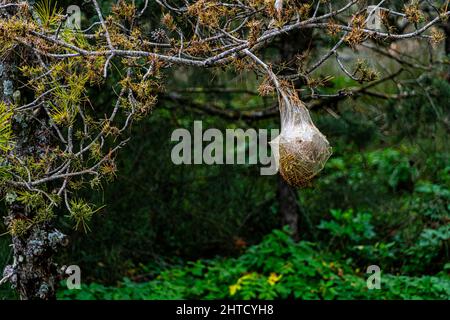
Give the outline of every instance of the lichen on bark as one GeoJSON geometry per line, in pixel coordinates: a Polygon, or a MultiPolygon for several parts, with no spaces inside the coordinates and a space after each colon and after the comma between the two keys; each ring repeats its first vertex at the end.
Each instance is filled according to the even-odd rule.
{"type": "MultiPolygon", "coordinates": [[[[2,278],[9,281],[12,288],[17,290],[21,299],[43,299],[47,300],[55,298],[55,291],[60,271],[55,263],[53,258],[59,247],[67,242],[66,236],[58,230],[53,227],[51,221],[41,221],[31,224],[20,233],[16,234],[11,232],[11,237],[13,256],[13,261],[4,268],[2,278]]],[[[32,120],[40,115],[23,113],[12,117],[11,124],[14,140],[14,146],[10,152],[17,158],[24,160],[28,158],[39,159],[51,143],[50,136],[48,130],[44,130],[39,126],[39,122],[32,120]]],[[[13,104],[20,95],[20,91],[15,89],[17,68],[15,52],[8,52],[0,65],[0,101],[6,104],[14,112],[13,104]]],[[[34,221],[37,213],[35,208],[30,208],[17,201],[17,196],[13,196],[17,190],[7,192],[9,201],[7,201],[8,210],[4,222],[7,228],[11,231],[11,225],[20,221],[34,221]]],[[[0,12],[2,18],[8,17],[8,10],[0,12]]],[[[6,163],[1,165],[9,165],[6,163]]]]}

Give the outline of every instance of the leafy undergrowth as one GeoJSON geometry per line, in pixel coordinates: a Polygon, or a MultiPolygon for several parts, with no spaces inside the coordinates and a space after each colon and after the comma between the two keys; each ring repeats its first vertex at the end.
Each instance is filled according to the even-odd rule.
{"type": "Polygon", "coordinates": [[[449,257],[450,229],[450,170],[447,159],[443,156],[427,159],[424,170],[413,161],[415,149],[386,149],[331,159],[314,189],[302,190],[302,204],[311,214],[311,232],[314,236],[308,241],[293,242],[287,230],[274,230],[258,244],[250,247],[237,258],[218,257],[210,260],[203,259],[180,266],[153,270],[149,282],[134,282],[126,278],[116,286],[109,287],[96,283],[82,286],[82,290],[63,290],[59,292],[59,299],[299,299],[450,299],[450,268],[449,257]],[[369,290],[366,282],[372,274],[366,272],[370,265],[377,265],[381,270],[381,288],[369,290]]]}
{"type": "MultiPolygon", "coordinates": [[[[357,263],[351,258],[343,259],[338,252],[331,253],[320,249],[316,244],[303,241],[297,243],[293,241],[286,230],[275,230],[259,244],[251,247],[238,258],[221,258],[192,262],[184,267],[169,269],[160,273],[155,279],[144,283],[136,283],[126,279],[116,287],[108,287],[95,283],[83,286],[81,290],[64,290],[59,292],[58,299],[284,299],[288,298],[307,299],[450,299],[450,278],[448,274],[450,264],[445,264],[442,271],[434,275],[410,276],[383,273],[383,266],[381,266],[381,288],[369,290],[367,286],[367,280],[370,275],[366,273],[367,264],[354,268],[357,263]]],[[[362,234],[371,237],[367,230],[362,230],[362,234]]],[[[321,228],[327,228],[327,224],[323,223],[321,228]]],[[[367,219],[366,215],[359,218],[367,219]]]]}

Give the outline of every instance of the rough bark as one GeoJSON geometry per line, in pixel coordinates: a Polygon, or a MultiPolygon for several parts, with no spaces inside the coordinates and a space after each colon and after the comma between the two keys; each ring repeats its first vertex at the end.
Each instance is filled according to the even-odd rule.
{"type": "MultiPolygon", "coordinates": [[[[53,256],[61,242],[66,237],[56,229],[52,229],[49,224],[34,226],[25,236],[17,237],[12,237],[14,263],[5,267],[4,276],[10,275],[10,282],[12,286],[18,293],[22,300],[32,300],[36,299],[51,300],[55,299],[56,295],[56,285],[60,274],[56,264],[53,261],[53,256]]],[[[12,205],[7,219],[16,219],[18,214],[22,214],[23,208],[19,205],[12,205]]]]}
{"type": "MultiPolygon", "coordinates": [[[[48,223],[33,224],[24,235],[12,235],[13,263],[5,267],[2,278],[9,280],[13,289],[17,291],[21,299],[27,300],[34,299],[43,299],[47,300],[55,298],[55,286],[59,273],[53,261],[53,257],[58,247],[66,241],[66,237],[48,223]]],[[[12,152],[18,157],[30,157],[38,158],[45,154],[46,149],[50,143],[50,133],[41,127],[32,119],[40,114],[26,115],[19,116],[14,116],[12,126],[16,144],[12,152]]],[[[16,57],[12,51],[0,60],[0,100],[11,106],[20,96],[20,92],[15,90],[16,70],[16,57]]],[[[8,211],[4,221],[7,227],[16,219],[32,219],[35,213],[16,201],[11,201],[8,205],[8,211]]],[[[8,11],[2,11],[0,15],[0,19],[8,19],[8,11]]]]}

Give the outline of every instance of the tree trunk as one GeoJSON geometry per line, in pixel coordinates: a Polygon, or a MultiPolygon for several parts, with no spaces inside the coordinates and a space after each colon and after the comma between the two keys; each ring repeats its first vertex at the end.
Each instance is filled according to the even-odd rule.
{"type": "MultiPolygon", "coordinates": [[[[450,22],[446,22],[443,26],[446,38],[445,41],[445,53],[448,57],[450,54],[450,22]]],[[[446,77],[448,82],[450,82],[450,68],[448,68],[446,77]]]]}
{"type": "MultiPolygon", "coordinates": [[[[5,266],[2,278],[9,280],[13,289],[16,289],[21,299],[27,300],[34,299],[43,299],[47,300],[55,298],[55,286],[58,274],[57,268],[53,261],[53,256],[59,245],[64,243],[66,239],[62,233],[55,229],[48,223],[33,223],[27,231],[18,235],[12,235],[13,264],[5,266]]],[[[21,117],[13,117],[12,124],[13,135],[15,140],[15,145],[12,152],[17,158],[33,157],[37,159],[44,154],[50,142],[49,133],[41,128],[33,118],[40,116],[37,114],[21,115],[21,117]]],[[[16,58],[12,50],[0,62],[0,100],[10,107],[20,96],[20,91],[15,91],[16,69],[16,58]]],[[[14,195],[8,202],[8,213],[4,220],[8,228],[19,219],[32,219],[35,213],[16,201],[14,195]]],[[[5,10],[0,13],[0,19],[8,19],[9,12],[5,10]]]]}
{"type": "MultiPolygon", "coordinates": [[[[301,210],[297,201],[297,194],[296,189],[292,187],[279,175],[278,181],[277,194],[279,206],[279,212],[281,216],[281,221],[283,225],[287,225],[290,227],[294,239],[299,241],[300,227],[300,219],[299,214],[301,210]]],[[[279,44],[280,57],[283,62],[291,64],[295,64],[295,55],[300,54],[309,48],[312,35],[312,30],[301,30],[281,37],[279,44]]],[[[302,83],[295,83],[296,87],[302,86],[302,83]]],[[[293,67],[294,71],[296,69],[294,65],[293,67]]]]}
{"type": "Polygon", "coordinates": [[[297,202],[297,197],[296,190],[285,182],[281,176],[278,176],[278,190],[279,212],[280,212],[283,226],[287,225],[291,229],[293,240],[299,240],[299,216],[298,214],[299,210],[297,202]]]}
{"type": "MultiPolygon", "coordinates": [[[[14,261],[13,265],[6,266],[4,274],[9,273],[11,276],[10,281],[13,287],[18,293],[21,300],[32,300],[36,299],[51,300],[56,299],[56,292],[55,290],[59,273],[57,266],[53,261],[53,256],[58,246],[65,238],[63,234],[54,229],[52,230],[48,224],[33,226],[29,232],[23,236],[13,236],[12,239],[14,261]]],[[[24,211],[22,206],[16,204],[11,206],[7,219],[17,219],[18,215],[22,215],[24,211]]],[[[31,215],[28,212],[27,216],[31,215]]]]}

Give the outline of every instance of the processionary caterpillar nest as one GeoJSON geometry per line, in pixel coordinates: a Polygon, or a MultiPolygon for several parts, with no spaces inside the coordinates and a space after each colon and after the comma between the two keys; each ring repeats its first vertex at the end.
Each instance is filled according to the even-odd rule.
{"type": "Polygon", "coordinates": [[[326,162],[333,152],[327,139],[315,126],[307,108],[293,89],[283,89],[283,91],[279,91],[279,104],[281,123],[281,132],[279,136],[270,142],[275,155],[281,176],[291,185],[297,187],[305,186],[308,182],[322,170],[326,162]]]}

